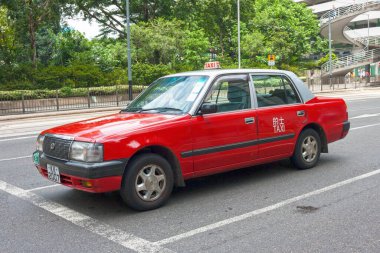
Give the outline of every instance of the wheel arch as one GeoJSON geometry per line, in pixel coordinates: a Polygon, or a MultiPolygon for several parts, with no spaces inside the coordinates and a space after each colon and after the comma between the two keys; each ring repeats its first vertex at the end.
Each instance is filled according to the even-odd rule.
{"type": "Polygon", "coordinates": [[[316,131],[320,137],[321,141],[321,153],[328,153],[328,147],[327,138],[324,130],[319,124],[315,123],[308,123],[310,124],[305,125],[300,132],[300,133],[306,129],[312,129],[316,131]]]}
{"type": "Polygon", "coordinates": [[[134,159],[135,157],[148,153],[156,154],[164,158],[168,161],[172,168],[174,176],[174,185],[180,187],[184,187],[185,185],[180,164],[177,158],[171,150],[163,146],[157,145],[153,145],[149,146],[146,146],[139,150],[135,153],[133,155],[130,159],[130,161],[134,159]]]}

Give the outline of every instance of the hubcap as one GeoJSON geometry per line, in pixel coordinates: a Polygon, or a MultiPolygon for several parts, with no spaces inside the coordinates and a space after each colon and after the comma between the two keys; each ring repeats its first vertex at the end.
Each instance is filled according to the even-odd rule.
{"type": "Polygon", "coordinates": [[[303,159],[307,162],[312,162],[316,159],[318,152],[318,144],[316,140],[313,136],[309,136],[305,138],[302,144],[302,151],[301,149],[303,159]]]}
{"type": "Polygon", "coordinates": [[[166,176],[162,168],[157,165],[151,164],[142,168],[139,172],[136,179],[135,187],[137,194],[142,200],[147,201],[153,201],[159,199],[162,194],[166,186],[166,176]]]}

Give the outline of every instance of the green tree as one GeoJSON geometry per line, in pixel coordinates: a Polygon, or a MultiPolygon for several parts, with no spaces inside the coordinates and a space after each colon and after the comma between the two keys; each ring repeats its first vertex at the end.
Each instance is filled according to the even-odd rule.
{"type": "MultiPolygon", "coordinates": [[[[53,52],[51,58],[50,65],[57,65],[68,66],[72,62],[77,60],[79,54],[83,53],[84,54],[89,54],[91,47],[91,42],[83,36],[80,32],[70,29],[66,27],[59,33],[55,35],[52,39],[54,43],[54,47],[53,52]]],[[[86,62],[89,64],[93,64],[93,60],[91,59],[86,62]]]]}
{"type": "MultiPolygon", "coordinates": [[[[309,8],[302,4],[296,3],[291,0],[256,0],[253,5],[254,11],[252,18],[248,24],[248,30],[252,33],[256,34],[260,43],[256,43],[255,47],[251,46],[249,54],[254,57],[263,59],[269,54],[273,54],[277,55],[277,60],[280,64],[292,64],[297,62],[302,56],[311,52],[311,41],[316,40],[319,36],[319,30],[318,21],[316,17],[309,8]]],[[[247,35],[251,40],[253,39],[251,35],[247,35]]]]}
{"type": "Polygon", "coordinates": [[[11,66],[14,62],[16,59],[16,52],[19,46],[15,36],[15,31],[12,22],[8,18],[8,11],[6,7],[4,6],[0,6],[0,66],[5,65],[11,66]]]}
{"type": "Polygon", "coordinates": [[[132,38],[134,50],[134,58],[136,62],[155,64],[169,64],[174,68],[181,64],[197,66],[198,68],[207,58],[207,53],[210,45],[202,29],[191,30],[182,22],[178,20],[169,21],[162,19],[158,19],[148,22],[142,22],[132,27],[132,38]]]}
{"type": "Polygon", "coordinates": [[[9,17],[15,22],[15,28],[16,28],[19,41],[25,41],[25,35],[28,34],[27,39],[29,43],[30,51],[30,58],[32,63],[35,68],[37,67],[37,33],[40,28],[45,25],[51,25],[59,26],[59,23],[61,15],[61,6],[66,4],[66,0],[4,0],[4,5],[8,8],[9,14],[8,12],[9,17]]]}
{"type": "MultiPolygon", "coordinates": [[[[102,25],[102,31],[104,35],[116,32],[119,36],[124,37],[126,36],[126,32],[124,28],[125,24],[126,2],[125,0],[66,0],[73,5],[71,5],[71,13],[76,14],[80,13],[83,14],[85,19],[90,20],[94,20],[102,25]]],[[[175,1],[165,0],[130,0],[131,19],[133,23],[137,23],[141,21],[146,22],[161,17],[166,18],[171,17],[172,7],[175,1]]]]}

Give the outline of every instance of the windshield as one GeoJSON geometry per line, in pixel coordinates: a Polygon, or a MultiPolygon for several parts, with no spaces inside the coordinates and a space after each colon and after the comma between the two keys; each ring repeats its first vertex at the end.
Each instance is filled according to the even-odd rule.
{"type": "Polygon", "coordinates": [[[159,79],[154,82],[137,98],[123,111],[130,112],[146,112],[153,111],[151,112],[180,113],[188,113],[198,95],[205,85],[209,77],[207,76],[177,76],[173,77],[167,77],[159,79]]]}

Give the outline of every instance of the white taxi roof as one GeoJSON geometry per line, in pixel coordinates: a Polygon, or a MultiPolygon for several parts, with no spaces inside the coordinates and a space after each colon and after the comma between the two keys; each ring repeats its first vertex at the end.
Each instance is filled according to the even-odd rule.
{"type": "Polygon", "coordinates": [[[212,77],[224,74],[236,74],[243,73],[241,74],[252,73],[282,73],[286,74],[289,73],[293,73],[291,72],[282,70],[262,69],[212,69],[210,70],[201,70],[185,72],[173,74],[167,76],[173,76],[194,75],[206,75],[212,77]]]}

